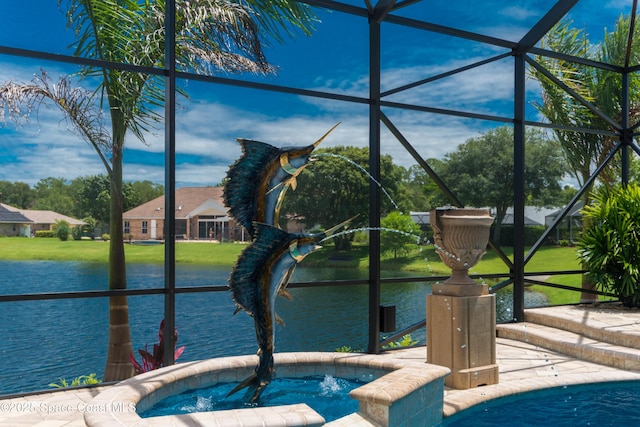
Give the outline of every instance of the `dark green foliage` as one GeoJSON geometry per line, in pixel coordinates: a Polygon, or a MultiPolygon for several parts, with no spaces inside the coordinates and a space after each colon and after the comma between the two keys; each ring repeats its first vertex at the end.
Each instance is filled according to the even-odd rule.
{"type": "MultiPolygon", "coordinates": [[[[287,191],[281,213],[281,218],[298,218],[309,230],[318,224],[321,228],[332,226],[354,216],[359,215],[352,225],[355,227],[369,224],[369,194],[370,178],[360,167],[367,169],[369,162],[369,148],[337,146],[330,148],[313,151],[320,157],[299,175],[296,189],[287,191]]],[[[381,186],[391,197],[387,197],[383,192],[381,199],[382,209],[381,216],[396,209],[390,199],[394,199],[397,192],[397,185],[402,179],[403,169],[393,164],[391,156],[383,155],[381,159],[381,186]]],[[[348,234],[334,239],[337,250],[349,250],[354,234],[348,234]]]]}
{"type": "Polygon", "coordinates": [[[55,237],[55,235],[54,231],[50,230],[39,230],[35,232],[35,237],[40,238],[51,238],[55,237]]]}
{"type": "MultiPolygon", "coordinates": [[[[40,179],[32,188],[26,183],[18,182],[0,181],[0,194],[2,194],[2,203],[21,209],[49,210],[76,218],[82,218],[86,225],[84,230],[88,235],[93,236],[93,229],[99,224],[104,225],[109,223],[110,183],[107,175],[95,175],[74,178],[71,182],[61,178],[48,178],[40,179]]],[[[123,183],[124,211],[128,210],[154,199],[164,194],[164,187],[160,184],[154,184],[150,180],[129,182],[123,183]]]]}
{"type": "MultiPolygon", "coordinates": [[[[513,206],[514,182],[513,162],[514,156],[514,140],[513,127],[503,126],[491,130],[476,138],[472,138],[459,146],[456,151],[447,154],[443,162],[434,165],[435,170],[449,188],[464,205],[470,207],[481,207],[486,206],[495,208],[496,218],[494,229],[495,240],[500,241],[500,227],[508,208],[513,206]]],[[[528,205],[539,206],[552,206],[558,204],[562,191],[559,183],[567,169],[558,144],[548,139],[542,131],[532,128],[527,128],[525,136],[525,194],[528,205]]],[[[439,203],[446,205],[452,202],[443,197],[439,203]]]]}
{"type": "MultiPolygon", "coordinates": [[[[524,229],[524,246],[533,246],[544,232],[545,230],[545,226],[526,226],[524,229]]],[[[502,225],[501,228],[500,238],[500,242],[496,242],[502,247],[513,247],[514,239],[513,235],[514,231],[513,225],[502,225]]],[[[494,241],[496,239],[491,239],[494,241]]]]}
{"type": "Polygon", "coordinates": [[[95,230],[97,225],[97,221],[94,218],[90,217],[86,217],[82,220],[85,224],[83,227],[83,232],[87,234],[91,239],[92,240],[94,240],[95,236],[95,230]]]}
{"type": "Polygon", "coordinates": [[[600,290],[615,293],[626,307],[640,307],[640,187],[636,184],[630,184],[626,187],[620,186],[609,188],[605,186],[595,191],[593,204],[584,208],[582,214],[591,221],[578,244],[578,256],[588,270],[587,275],[591,277],[600,290]]]}
{"type": "Polygon", "coordinates": [[[33,204],[28,208],[39,210],[51,210],[69,216],[74,216],[74,196],[68,182],[63,178],[54,178],[50,177],[41,180],[36,183],[33,188],[34,197],[33,198],[33,204]]]}
{"type": "Polygon", "coordinates": [[[74,241],[75,240],[81,240],[83,231],[82,226],[75,226],[71,231],[71,233],[74,241]]]}
{"type": "Polygon", "coordinates": [[[29,185],[23,182],[18,182],[0,181],[0,195],[2,196],[0,202],[13,206],[20,209],[26,209],[30,208],[32,201],[34,197],[33,192],[29,186],[29,185]]]}

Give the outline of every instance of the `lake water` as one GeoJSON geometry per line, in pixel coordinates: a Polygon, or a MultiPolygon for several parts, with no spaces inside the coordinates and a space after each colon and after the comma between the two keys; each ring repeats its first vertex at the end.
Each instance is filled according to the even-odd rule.
{"type": "MultiPolygon", "coordinates": [[[[6,394],[47,389],[49,383],[92,373],[102,376],[108,339],[108,298],[84,298],[82,299],[34,301],[0,303],[0,361],[0,394],[6,394]]],[[[286,327],[276,326],[276,351],[332,351],[345,345],[357,350],[366,350],[368,338],[368,291],[365,285],[289,289],[294,300],[278,299],[276,309],[286,323],[286,327]]],[[[180,294],[176,296],[176,324],[179,334],[178,346],[187,346],[179,362],[234,355],[255,354],[257,348],[253,319],[243,312],[234,315],[235,306],[228,291],[197,294],[180,294]]],[[[101,290],[107,289],[107,265],[81,262],[25,261],[0,261],[0,294],[101,290]]],[[[425,296],[430,293],[430,285],[425,283],[382,285],[381,304],[397,306],[396,326],[401,329],[425,319],[425,296]]],[[[164,299],[162,295],[129,297],[131,331],[134,351],[157,342],[158,326],[163,317],[164,299]]],[[[176,268],[176,287],[226,285],[230,271],[229,267],[201,266],[178,264],[176,268]]],[[[129,264],[127,268],[128,288],[133,289],[160,288],[164,287],[164,266],[151,264],[129,264]]],[[[292,281],[351,279],[366,272],[344,269],[316,269],[299,266],[292,281]]],[[[425,342],[425,328],[411,334],[421,343],[425,342]]]]}

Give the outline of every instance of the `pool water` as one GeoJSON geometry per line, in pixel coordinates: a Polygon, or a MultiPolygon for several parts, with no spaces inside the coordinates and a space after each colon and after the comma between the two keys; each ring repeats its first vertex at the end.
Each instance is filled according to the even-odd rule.
{"type": "MultiPolygon", "coordinates": [[[[367,381],[346,379],[325,375],[300,378],[277,378],[272,381],[263,393],[257,406],[266,407],[301,403],[305,403],[326,419],[327,423],[358,411],[358,402],[348,396],[350,391],[363,385],[367,381]]],[[[142,418],[160,416],[245,408],[251,407],[242,401],[245,390],[241,390],[231,396],[225,397],[238,383],[221,383],[206,388],[190,390],[178,395],[171,396],[159,402],[151,408],[139,414],[142,418]]]]}
{"type": "Polygon", "coordinates": [[[513,427],[536,426],[564,426],[568,427],[581,426],[625,426],[640,425],[640,412],[638,408],[640,401],[640,381],[619,381],[584,385],[566,386],[534,391],[489,401],[444,419],[441,425],[461,427],[474,425],[474,427],[504,425],[513,427]]]}

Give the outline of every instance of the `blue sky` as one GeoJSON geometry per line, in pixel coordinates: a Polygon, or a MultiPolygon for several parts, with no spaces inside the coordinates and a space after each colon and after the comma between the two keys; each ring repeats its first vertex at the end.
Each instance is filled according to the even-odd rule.
{"type": "MultiPolygon", "coordinates": [[[[368,108],[363,105],[190,82],[183,82],[191,99],[181,99],[177,119],[177,185],[217,185],[224,176],[229,166],[241,153],[235,138],[253,138],[277,145],[306,145],[316,140],[337,122],[343,122],[321,146],[344,145],[366,146],[368,139],[368,108]]],[[[368,27],[365,19],[334,12],[318,11],[320,22],[313,36],[289,40],[283,45],[273,45],[266,50],[268,60],[279,68],[277,75],[250,79],[270,83],[364,97],[368,96],[368,27]]],[[[103,167],[87,144],[69,131],[62,115],[54,108],[42,108],[29,124],[18,127],[8,122],[0,128],[0,180],[22,181],[32,185],[46,177],[72,179],[78,176],[104,173],[103,167]]],[[[382,29],[382,90],[392,88],[503,53],[500,49],[426,32],[385,24],[382,29]]],[[[420,3],[397,11],[397,15],[416,18],[509,40],[517,40],[556,3],[552,0],[527,0],[518,2],[499,0],[425,0],[420,3]]],[[[507,59],[406,92],[393,95],[390,100],[508,117],[512,110],[512,59],[507,59]]],[[[0,0],[0,45],[69,54],[67,47],[73,40],[73,32],[66,29],[65,17],[57,6],[58,0],[15,1],[0,0]]],[[[425,158],[441,158],[466,140],[500,124],[417,112],[384,109],[385,113],[425,158]]],[[[164,137],[161,129],[147,136],[147,146],[131,136],[126,141],[125,179],[164,182],[164,137]]],[[[569,14],[575,25],[587,29],[594,42],[601,38],[605,27],[612,28],[617,17],[631,10],[632,0],[581,0],[569,14]]],[[[28,82],[42,67],[55,77],[77,71],[72,66],[0,55],[0,83],[9,80],[28,82]]],[[[415,163],[394,138],[383,130],[381,149],[407,168],[415,163]]],[[[539,92],[536,82],[527,81],[528,101],[536,100],[539,92]]],[[[535,109],[528,107],[527,119],[538,120],[535,109]]],[[[350,0],[343,2],[363,7],[362,0],[350,0]]]]}

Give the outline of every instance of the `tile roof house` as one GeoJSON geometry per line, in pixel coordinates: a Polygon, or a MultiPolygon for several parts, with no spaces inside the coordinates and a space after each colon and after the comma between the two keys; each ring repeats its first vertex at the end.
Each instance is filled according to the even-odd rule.
{"type": "MultiPolygon", "coordinates": [[[[224,206],[223,193],[223,187],[185,187],[176,189],[175,196],[176,239],[195,240],[229,240],[244,241],[250,239],[243,227],[235,226],[234,221],[228,217],[228,209],[224,206]]],[[[123,214],[125,239],[138,240],[164,240],[165,197],[161,196],[128,211],[123,214]]]]}
{"type": "Polygon", "coordinates": [[[31,226],[33,225],[33,221],[32,221],[17,211],[8,209],[5,205],[0,203],[0,236],[22,236],[29,237],[31,234],[31,226]]]}
{"type": "Polygon", "coordinates": [[[84,225],[84,222],[68,216],[49,210],[36,210],[20,209],[6,204],[0,203],[0,235],[16,235],[29,236],[35,234],[36,231],[45,230],[51,230],[56,221],[65,220],[72,228],[80,225],[84,225]],[[11,222],[12,216],[16,221],[11,222]],[[27,219],[25,223],[23,219],[27,219]]]}

